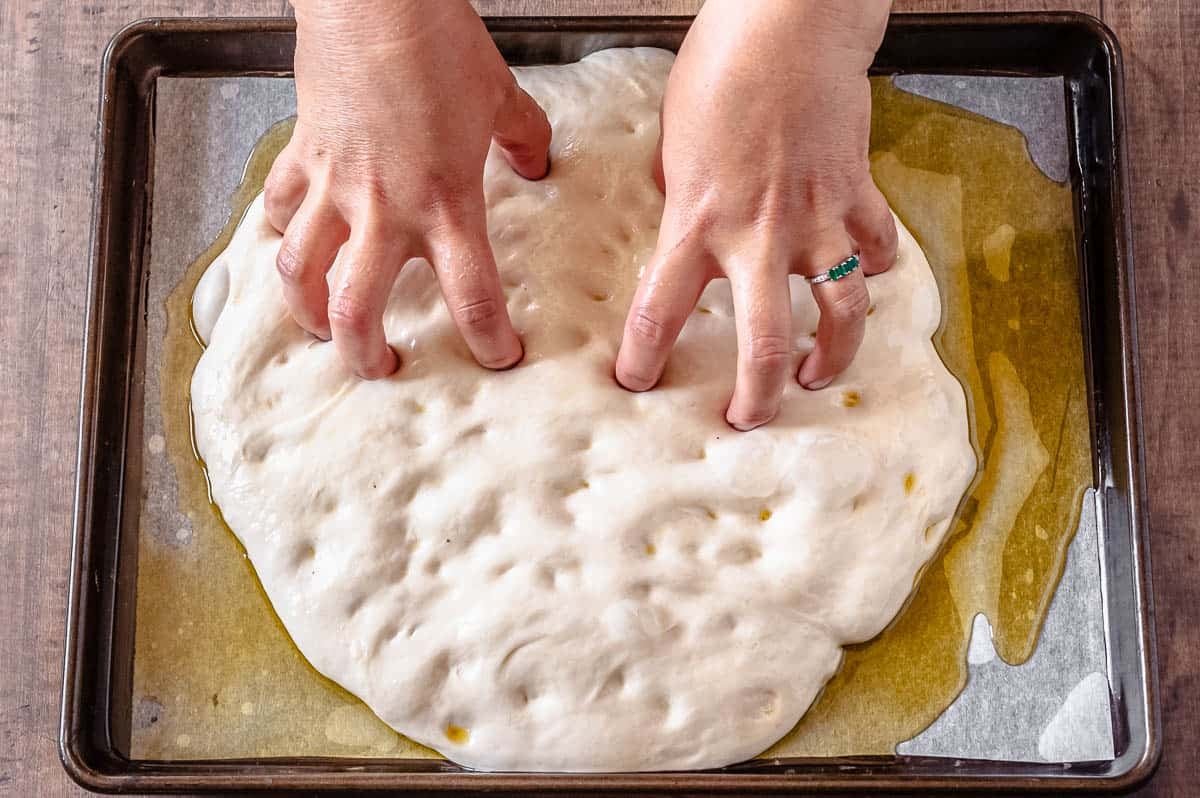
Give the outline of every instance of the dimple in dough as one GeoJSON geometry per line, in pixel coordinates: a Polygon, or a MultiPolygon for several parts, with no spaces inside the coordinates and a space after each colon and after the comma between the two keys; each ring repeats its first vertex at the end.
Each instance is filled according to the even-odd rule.
{"type": "MultiPolygon", "coordinates": [[[[927,260],[902,228],[899,260],[889,272],[868,280],[875,308],[855,363],[829,389],[811,393],[790,382],[777,420],[750,433],[733,432],[723,419],[735,371],[736,341],[728,283],[712,282],[682,333],[660,388],[640,395],[619,389],[611,374],[626,310],[655,240],[663,201],[650,175],[661,98],[672,55],[652,48],[599,51],[573,65],[514,69],[518,81],[546,110],[553,126],[552,173],[540,182],[523,181],[492,152],[485,173],[489,229],[510,311],[527,351],[519,367],[495,374],[474,363],[449,318],[428,263],[407,263],[390,296],[384,327],[404,366],[388,379],[361,382],[341,363],[333,345],[315,341],[290,319],[273,266],[280,242],[258,198],[196,291],[193,315],[207,346],[191,382],[196,444],[208,470],[214,500],[243,544],[280,618],[311,665],[355,694],[391,727],[471,768],[508,770],[615,771],[708,768],[754,757],[792,728],[839,665],[842,646],[877,635],[901,608],[919,572],[940,544],[975,467],[963,392],[930,345],[941,311],[927,260]]],[[[806,285],[791,278],[796,359],[810,348],[817,313],[806,285]]]]}

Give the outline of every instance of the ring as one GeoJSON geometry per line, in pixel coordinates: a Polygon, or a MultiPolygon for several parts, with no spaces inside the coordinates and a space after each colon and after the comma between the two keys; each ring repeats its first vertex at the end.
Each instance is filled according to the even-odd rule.
{"type": "Polygon", "coordinates": [[[829,281],[837,281],[851,274],[858,269],[860,264],[858,254],[853,254],[825,272],[816,276],[804,278],[812,285],[817,285],[829,281]]]}

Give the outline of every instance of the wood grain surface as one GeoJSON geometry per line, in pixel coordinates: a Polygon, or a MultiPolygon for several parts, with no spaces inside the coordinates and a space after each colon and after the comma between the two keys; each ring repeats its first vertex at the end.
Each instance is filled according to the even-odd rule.
{"type": "MultiPolygon", "coordinates": [[[[100,57],[106,41],[123,25],[139,17],[183,15],[276,15],[289,13],[284,0],[86,0],[82,4],[24,0],[0,0],[0,794],[19,796],[79,795],[58,763],[56,742],[70,525],[100,57]]],[[[1195,795],[1193,771],[1200,748],[1200,619],[1197,560],[1200,549],[1200,504],[1195,451],[1200,441],[1200,360],[1195,351],[1200,338],[1200,281],[1195,266],[1200,204],[1200,87],[1195,42],[1200,34],[1200,5],[1186,0],[1097,0],[1066,3],[990,0],[897,0],[896,11],[1083,10],[1105,19],[1123,44],[1126,70],[1141,373],[1165,751],[1158,773],[1139,795],[1195,795]]],[[[479,0],[480,10],[491,13],[689,13],[699,5],[695,0],[629,0],[593,1],[479,0]]]]}

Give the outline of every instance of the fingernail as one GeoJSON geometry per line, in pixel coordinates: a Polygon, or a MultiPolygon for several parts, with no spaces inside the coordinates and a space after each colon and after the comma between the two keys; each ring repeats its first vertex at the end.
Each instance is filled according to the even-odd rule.
{"type": "Polygon", "coordinates": [[[629,391],[638,393],[648,391],[655,387],[661,376],[648,377],[644,374],[629,373],[629,370],[621,367],[618,355],[618,362],[614,367],[614,378],[619,385],[629,391]]]}
{"type": "Polygon", "coordinates": [[[636,393],[641,393],[651,390],[655,384],[653,381],[648,381],[638,378],[634,378],[630,376],[623,376],[618,372],[614,372],[614,377],[617,383],[623,388],[628,391],[636,393]]]}
{"type": "Polygon", "coordinates": [[[510,369],[516,366],[523,360],[524,354],[523,345],[519,340],[515,353],[504,356],[491,363],[482,363],[486,368],[497,371],[502,371],[510,369]]]}
{"type": "Polygon", "coordinates": [[[732,419],[727,412],[725,419],[730,426],[739,431],[744,432],[753,430],[769,422],[772,419],[768,419],[758,422],[743,422],[732,419]]]}
{"type": "Polygon", "coordinates": [[[828,386],[833,380],[832,376],[802,385],[808,390],[815,391],[820,390],[828,386]]]}

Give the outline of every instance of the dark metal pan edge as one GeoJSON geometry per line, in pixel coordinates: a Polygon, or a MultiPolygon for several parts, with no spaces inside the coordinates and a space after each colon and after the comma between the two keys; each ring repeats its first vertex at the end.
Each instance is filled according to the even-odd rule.
{"type": "Polygon", "coordinates": [[[1119,791],[1130,790],[1150,779],[1161,761],[1163,750],[1161,719],[1158,697],[1158,672],[1155,611],[1151,579],[1150,529],[1147,523],[1144,437],[1142,429],[1140,359],[1136,318],[1136,284],[1131,226],[1130,173],[1125,131],[1125,88],[1123,51],[1113,31],[1101,21],[1093,17],[1081,15],[1101,46],[1107,50],[1113,148],[1112,179],[1113,232],[1120,293],[1118,298],[1124,357],[1121,363],[1126,435],[1126,454],[1131,516],[1130,527],[1134,566],[1132,573],[1139,610],[1133,614],[1139,628],[1141,667],[1144,674],[1145,694],[1142,703],[1146,744],[1137,756],[1127,758],[1128,768],[1112,780],[1111,789],[1119,791]]]}
{"type": "MultiPolygon", "coordinates": [[[[143,103],[141,114],[149,114],[155,76],[169,72],[144,60],[164,35],[264,34],[281,41],[294,36],[294,22],[283,19],[200,20],[142,20],[124,28],[109,45],[102,73],[100,128],[98,140],[88,312],[83,360],[77,476],[59,747],[65,769],[79,785],[100,791],[361,788],[634,791],[673,789],[756,792],[801,789],[855,791],[869,788],[899,790],[984,789],[1129,789],[1151,775],[1161,753],[1148,558],[1148,533],[1144,521],[1144,492],[1133,299],[1133,281],[1123,135],[1123,85],[1119,50],[1110,30],[1086,14],[897,15],[890,26],[897,32],[964,27],[996,29],[1047,25],[1082,36],[1107,51],[1115,145],[1111,188],[1118,288],[1121,392],[1126,434],[1122,471],[1129,487],[1128,506],[1143,670],[1145,674],[1145,746],[1122,772],[1097,777],[1084,767],[1058,775],[951,775],[930,773],[927,763],[901,758],[836,760],[796,774],[728,772],[588,775],[542,774],[482,774],[461,772],[399,773],[379,763],[305,760],[257,762],[253,775],[245,772],[246,763],[134,762],[89,748],[80,737],[89,697],[84,695],[85,675],[103,642],[87,624],[96,604],[112,598],[101,586],[92,531],[99,469],[97,409],[106,361],[103,346],[112,234],[121,220],[112,218],[112,204],[138,200],[114,196],[115,130],[120,123],[118,102],[143,103]],[[98,581],[89,589],[89,573],[98,581]]],[[[508,18],[488,21],[494,32],[541,31],[679,30],[689,18],[508,18]]],[[[236,74],[290,75],[290,49],[277,46],[271,62],[236,74]]],[[[141,241],[129,250],[129,269],[141,272],[141,241]]],[[[227,67],[186,71],[187,75],[232,74],[227,67]]],[[[994,66],[975,73],[1013,74],[994,66]]],[[[954,67],[942,69],[920,66],[920,71],[956,71],[954,67]]],[[[137,239],[144,229],[122,231],[137,239]]]]}

